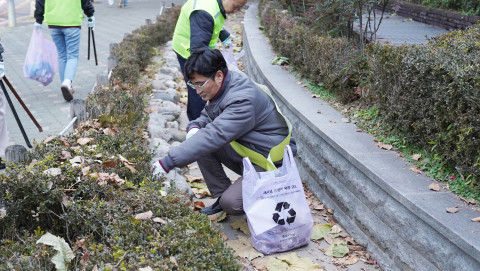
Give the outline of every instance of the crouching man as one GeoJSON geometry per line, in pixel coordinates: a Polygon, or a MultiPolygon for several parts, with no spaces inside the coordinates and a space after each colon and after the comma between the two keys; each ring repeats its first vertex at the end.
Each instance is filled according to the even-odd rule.
{"type": "Polygon", "coordinates": [[[220,51],[203,48],[192,52],[184,67],[184,76],[189,79],[187,84],[196,90],[197,94],[207,102],[205,107],[198,118],[189,122],[187,126],[187,139],[180,145],[171,149],[167,156],[154,163],[154,176],[162,176],[175,167],[182,167],[196,161],[200,169],[212,197],[217,199],[213,205],[199,211],[209,215],[223,211],[231,215],[239,215],[244,214],[242,200],[242,177],[232,184],[223,169],[222,164],[242,176],[243,165],[242,158],[248,156],[258,171],[274,169],[273,165],[281,166],[285,144],[290,144],[292,151],[296,153],[296,147],[286,120],[277,110],[274,102],[271,97],[244,74],[236,71],[228,70],[227,65],[220,51]]]}

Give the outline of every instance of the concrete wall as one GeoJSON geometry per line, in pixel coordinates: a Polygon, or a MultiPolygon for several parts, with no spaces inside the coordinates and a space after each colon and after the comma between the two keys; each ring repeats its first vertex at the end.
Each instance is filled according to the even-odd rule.
{"type": "Polygon", "coordinates": [[[336,220],[361,244],[376,258],[384,270],[480,270],[480,224],[469,221],[472,217],[480,216],[479,212],[459,201],[456,196],[447,191],[433,192],[427,188],[433,182],[423,175],[414,173],[409,169],[413,166],[401,160],[396,152],[383,150],[377,147],[373,138],[362,132],[357,132],[354,124],[342,121],[343,116],[327,104],[319,99],[313,98],[311,93],[300,86],[294,77],[280,67],[269,64],[275,55],[259,29],[257,4],[251,2],[244,19],[244,63],[247,74],[260,83],[267,85],[272,91],[282,111],[290,120],[294,127],[293,133],[298,145],[297,163],[302,177],[314,194],[330,208],[334,210],[336,220]],[[462,208],[458,213],[448,214],[444,209],[456,206],[462,208]]]}

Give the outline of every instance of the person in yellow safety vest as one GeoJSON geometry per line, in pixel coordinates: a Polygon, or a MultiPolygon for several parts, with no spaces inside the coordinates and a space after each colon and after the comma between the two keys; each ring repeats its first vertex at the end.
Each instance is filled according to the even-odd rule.
{"type": "Polygon", "coordinates": [[[222,164],[242,176],[243,165],[242,161],[243,157],[249,157],[257,170],[272,170],[282,165],[284,147],[288,144],[296,155],[296,146],[295,141],[291,134],[291,124],[281,113],[268,90],[264,90],[262,86],[256,84],[243,73],[228,69],[226,62],[219,50],[206,48],[195,49],[185,65],[185,76],[189,79],[188,84],[195,88],[199,96],[207,102],[199,118],[190,121],[187,127],[187,139],[178,146],[170,149],[168,155],[155,162],[153,166],[153,177],[162,177],[175,167],[182,167],[196,161],[200,169],[212,197],[217,199],[213,205],[199,211],[204,214],[211,215],[223,211],[231,215],[237,215],[244,214],[242,196],[242,177],[233,183],[224,172],[222,164]]]}
{"type": "MultiPolygon", "coordinates": [[[[180,15],[177,22],[173,36],[172,45],[173,49],[176,53],[182,72],[184,65],[192,50],[203,47],[208,47],[213,48],[219,38],[225,46],[232,46],[232,36],[222,27],[227,17],[226,15],[238,11],[248,0],[188,0],[182,7],[180,15]]],[[[187,115],[190,121],[196,119],[205,105],[205,101],[202,100],[191,87],[187,86],[188,92],[187,115]]]]}
{"type": "Polygon", "coordinates": [[[36,20],[34,24],[36,29],[42,29],[43,20],[48,25],[52,39],[56,46],[58,55],[58,67],[60,78],[62,95],[66,101],[72,101],[74,90],[72,84],[78,65],[79,48],[80,44],[81,28],[84,12],[88,19],[87,25],[93,29],[95,25],[94,8],[90,0],[36,0],[34,16],[36,20]]]}

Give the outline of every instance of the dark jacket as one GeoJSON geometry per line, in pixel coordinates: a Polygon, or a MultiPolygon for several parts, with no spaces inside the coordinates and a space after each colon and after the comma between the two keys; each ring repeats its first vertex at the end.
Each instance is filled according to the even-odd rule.
{"type": "MultiPolygon", "coordinates": [[[[288,128],[283,117],[276,111],[274,102],[267,94],[258,88],[252,80],[242,73],[233,71],[228,71],[220,91],[212,100],[207,103],[199,118],[190,122],[186,130],[196,127],[201,128],[196,134],[178,146],[171,149],[166,157],[161,159],[161,163],[167,171],[175,167],[182,167],[200,159],[205,155],[216,151],[235,140],[242,145],[267,157],[271,149],[283,141],[288,134],[288,128]]],[[[293,137],[290,144],[294,153],[296,153],[296,146],[293,137]]]]}
{"type": "MultiPolygon", "coordinates": [[[[37,23],[42,24],[42,23],[44,19],[44,13],[45,1],[47,0],[36,0],[35,10],[34,15],[35,18],[37,23]]],[[[77,0],[82,2],[81,3],[81,4],[83,11],[87,17],[90,17],[94,15],[94,8],[91,2],[91,0],[77,0]]]]}

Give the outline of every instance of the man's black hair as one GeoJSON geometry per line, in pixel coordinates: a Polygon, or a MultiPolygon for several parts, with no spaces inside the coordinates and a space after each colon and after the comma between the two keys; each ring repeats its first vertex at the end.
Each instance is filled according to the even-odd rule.
{"type": "Polygon", "coordinates": [[[199,48],[192,51],[190,56],[187,60],[184,66],[184,73],[186,78],[191,79],[194,73],[207,77],[211,77],[219,70],[223,71],[224,76],[227,74],[228,70],[226,62],[221,52],[217,49],[212,50],[207,47],[202,47],[204,48],[199,48]]]}

